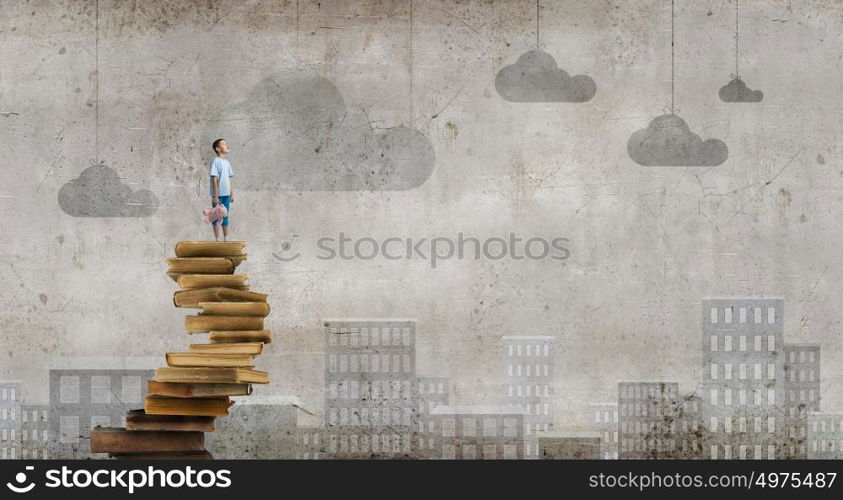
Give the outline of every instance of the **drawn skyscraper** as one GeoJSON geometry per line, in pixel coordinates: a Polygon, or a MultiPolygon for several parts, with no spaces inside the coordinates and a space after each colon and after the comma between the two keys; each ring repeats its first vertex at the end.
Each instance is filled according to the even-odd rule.
{"type": "Polygon", "coordinates": [[[707,298],[703,300],[702,336],[703,362],[702,396],[705,402],[702,406],[703,422],[708,429],[707,443],[710,459],[748,458],[763,459],[784,458],[785,417],[781,409],[784,405],[785,388],[783,383],[785,364],[783,338],[783,298],[751,298],[737,297],[733,298],[707,298]]]}
{"type": "Polygon", "coordinates": [[[619,455],[618,451],[619,437],[618,426],[619,422],[617,402],[607,402],[605,403],[593,403],[589,404],[589,411],[593,430],[598,432],[601,438],[600,445],[600,459],[618,459],[619,455]]]}
{"type": "Polygon", "coordinates": [[[21,395],[20,383],[16,381],[0,381],[0,421],[0,459],[16,459],[21,458],[21,422],[20,418],[21,410],[20,393],[21,395]]]}
{"type": "Polygon", "coordinates": [[[553,375],[553,336],[503,336],[502,341],[502,354],[505,373],[504,396],[505,404],[517,406],[524,412],[525,440],[525,458],[531,459],[538,458],[538,444],[535,432],[548,431],[552,428],[553,418],[551,402],[552,391],[550,386],[553,375]]]}
{"type": "Polygon", "coordinates": [[[807,459],[833,459],[838,460],[843,459],[843,413],[831,413],[809,412],[807,415],[807,459]]]}
{"type": "Polygon", "coordinates": [[[785,423],[785,431],[783,444],[785,448],[780,455],[787,458],[808,458],[808,413],[820,411],[820,346],[816,344],[784,344],[784,392],[783,403],[785,423]]]}
{"type": "Polygon", "coordinates": [[[418,402],[415,372],[415,339],[416,321],[412,319],[328,319],[324,321],[325,331],[325,405],[327,458],[397,458],[413,456],[412,434],[417,429],[418,415],[418,402]]]}
{"type": "Polygon", "coordinates": [[[450,379],[445,377],[419,376],[417,380],[418,384],[418,399],[419,409],[418,426],[415,441],[418,450],[414,453],[414,458],[441,458],[441,443],[437,448],[436,439],[431,437],[435,427],[437,419],[431,415],[432,410],[440,406],[448,406],[450,402],[450,379]]]}
{"type": "Polygon", "coordinates": [[[694,397],[684,397],[679,394],[679,384],[674,382],[619,382],[618,387],[619,440],[619,459],[646,459],[697,458],[701,450],[699,441],[700,429],[700,401],[694,397]]]}

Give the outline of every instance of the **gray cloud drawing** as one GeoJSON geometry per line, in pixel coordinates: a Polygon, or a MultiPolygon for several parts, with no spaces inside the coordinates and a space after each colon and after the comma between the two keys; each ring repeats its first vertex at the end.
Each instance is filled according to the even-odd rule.
{"type": "Polygon", "coordinates": [[[154,194],[148,190],[133,191],[130,187],[124,184],[113,169],[101,164],[86,168],[77,178],[70,181],[61,187],[58,194],[58,203],[62,210],[73,217],[144,217],[152,215],[158,209],[158,201],[154,194]]]}
{"type": "Polygon", "coordinates": [[[596,84],[590,77],[583,75],[571,76],[559,67],[552,56],[540,50],[531,50],[520,56],[514,64],[506,66],[499,71],[496,77],[495,84],[496,89],[502,98],[514,102],[572,102],[579,103],[589,101],[596,94],[596,84]]]}
{"type": "Polygon", "coordinates": [[[202,145],[211,155],[210,146],[216,138],[225,138],[232,148],[229,158],[235,171],[234,184],[257,190],[326,191],[354,191],[405,190],[421,186],[432,174],[435,163],[435,151],[429,140],[418,130],[401,126],[383,128],[369,121],[362,112],[348,108],[339,92],[331,82],[310,70],[288,70],[265,79],[253,89],[243,101],[223,110],[202,132],[202,145]]]}
{"type": "Polygon", "coordinates": [[[630,138],[627,145],[628,153],[632,160],[641,165],[648,166],[715,166],[724,162],[728,156],[728,149],[725,143],[716,139],[711,139],[704,141],[697,135],[692,133],[685,121],[676,114],[666,114],[654,118],[645,129],[638,130],[630,138]]]}
{"type": "Polygon", "coordinates": [[[744,82],[739,78],[733,78],[730,82],[719,90],[719,96],[722,101],[735,103],[742,102],[750,103],[751,102],[760,102],[763,98],[763,92],[759,90],[754,91],[748,88],[744,82]]]}

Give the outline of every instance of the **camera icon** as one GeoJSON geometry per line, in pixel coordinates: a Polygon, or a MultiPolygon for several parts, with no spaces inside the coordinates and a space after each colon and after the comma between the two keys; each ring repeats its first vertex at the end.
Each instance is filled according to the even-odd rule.
{"type": "MultiPolygon", "coordinates": [[[[16,493],[27,493],[33,489],[36,485],[31,482],[25,486],[17,486],[22,485],[27,481],[27,476],[25,472],[20,472],[16,474],[15,479],[18,485],[8,482],[7,487],[12,491],[16,493]]],[[[34,466],[26,466],[24,470],[30,471],[34,470],[34,466]]]]}
{"type": "Polygon", "coordinates": [[[284,262],[290,262],[296,259],[300,256],[300,252],[294,252],[294,245],[295,239],[301,236],[297,234],[291,234],[289,240],[282,243],[281,248],[281,252],[273,252],[272,255],[278,260],[284,262]]]}

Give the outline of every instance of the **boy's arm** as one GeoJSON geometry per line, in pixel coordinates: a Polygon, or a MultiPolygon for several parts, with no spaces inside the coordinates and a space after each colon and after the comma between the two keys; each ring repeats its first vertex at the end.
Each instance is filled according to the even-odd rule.
{"type": "Polygon", "coordinates": [[[213,188],[214,197],[213,195],[213,201],[215,204],[219,204],[219,191],[218,176],[212,176],[213,188]]]}

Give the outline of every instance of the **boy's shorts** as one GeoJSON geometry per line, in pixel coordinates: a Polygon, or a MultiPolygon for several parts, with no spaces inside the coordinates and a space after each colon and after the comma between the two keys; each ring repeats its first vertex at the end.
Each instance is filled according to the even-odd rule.
{"type": "MultiPolygon", "coordinates": [[[[222,220],[222,226],[227,227],[229,224],[230,204],[230,196],[219,196],[220,203],[225,206],[227,214],[222,220]]],[[[213,226],[216,226],[219,221],[215,220],[211,222],[213,226]]],[[[212,207],[216,206],[212,199],[212,207]]]]}

